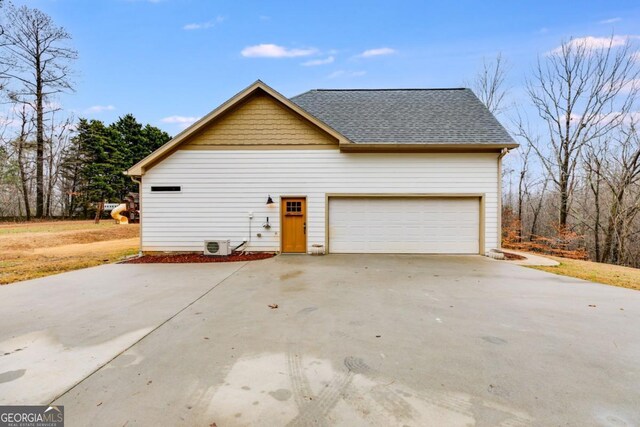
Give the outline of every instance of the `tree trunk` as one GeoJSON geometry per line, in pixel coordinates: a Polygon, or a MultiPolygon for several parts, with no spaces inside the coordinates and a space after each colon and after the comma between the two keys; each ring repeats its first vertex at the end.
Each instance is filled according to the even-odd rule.
{"type": "Polygon", "coordinates": [[[20,146],[18,150],[18,165],[20,176],[21,185],[22,191],[23,201],[25,208],[25,212],[26,220],[30,221],[31,217],[31,213],[29,199],[29,189],[28,189],[26,173],[24,163],[22,147],[23,141],[19,142],[20,146]]]}
{"type": "Polygon", "coordinates": [[[562,230],[565,230],[567,225],[568,211],[569,188],[568,165],[565,170],[565,166],[563,163],[562,169],[560,173],[559,188],[560,197],[559,216],[559,224],[562,230]]]}
{"type": "Polygon", "coordinates": [[[616,231],[619,221],[618,217],[621,204],[625,193],[622,191],[614,196],[610,210],[608,223],[605,235],[604,248],[603,246],[600,262],[604,262],[613,261],[614,254],[612,254],[614,248],[616,236],[616,231]]]}
{"type": "Polygon", "coordinates": [[[98,224],[101,218],[102,214],[104,210],[104,200],[101,200],[98,205],[98,207],[96,211],[96,214],[94,222],[97,224],[98,224]]]}
{"type": "Polygon", "coordinates": [[[36,154],[36,218],[42,218],[44,213],[44,126],[43,93],[42,70],[40,60],[39,43],[38,34],[36,34],[36,83],[36,143],[37,147],[36,154]]]}
{"type": "Polygon", "coordinates": [[[600,224],[600,211],[599,190],[599,182],[594,193],[594,200],[596,212],[595,211],[594,228],[594,241],[595,259],[598,260],[600,259],[600,238],[599,234],[600,224]]]}
{"type": "Polygon", "coordinates": [[[600,216],[600,182],[601,166],[599,162],[594,162],[596,167],[595,172],[595,182],[594,184],[592,171],[589,172],[589,177],[588,179],[590,188],[594,196],[594,204],[595,214],[593,227],[594,239],[594,250],[595,260],[599,261],[601,257],[600,254],[600,216]]]}
{"type": "Polygon", "coordinates": [[[533,241],[535,236],[538,222],[539,215],[541,211],[545,198],[546,189],[549,182],[545,180],[539,197],[538,202],[536,207],[531,206],[533,211],[533,216],[532,223],[529,236],[529,241],[533,241]]]}
{"type": "Polygon", "coordinates": [[[520,174],[518,188],[518,205],[517,209],[518,229],[517,231],[518,235],[518,242],[522,242],[523,228],[522,222],[523,218],[523,207],[524,191],[523,187],[526,171],[522,170],[520,174]]]}
{"type": "Polygon", "coordinates": [[[49,144],[49,151],[47,161],[47,181],[45,199],[45,217],[50,218],[51,216],[51,207],[53,187],[54,183],[53,178],[53,149],[52,144],[50,139],[49,144]]]}

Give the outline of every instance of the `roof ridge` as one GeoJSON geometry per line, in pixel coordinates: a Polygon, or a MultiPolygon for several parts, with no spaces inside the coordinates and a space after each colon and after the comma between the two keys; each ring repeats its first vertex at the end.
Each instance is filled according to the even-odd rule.
{"type": "Polygon", "coordinates": [[[310,90],[306,92],[325,91],[427,91],[464,90],[470,90],[469,88],[461,87],[452,87],[450,88],[377,88],[379,89],[371,88],[339,89],[326,89],[320,88],[310,90]]]}

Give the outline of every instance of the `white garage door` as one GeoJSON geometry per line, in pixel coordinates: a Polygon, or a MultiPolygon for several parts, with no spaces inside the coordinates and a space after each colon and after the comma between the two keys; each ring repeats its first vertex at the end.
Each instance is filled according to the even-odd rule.
{"type": "Polygon", "coordinates": [[[477,254],[479,250],[479,198],[350,198],[334,197],[329,200],[329,252],[334,253],[420,253],[477,254]]]}

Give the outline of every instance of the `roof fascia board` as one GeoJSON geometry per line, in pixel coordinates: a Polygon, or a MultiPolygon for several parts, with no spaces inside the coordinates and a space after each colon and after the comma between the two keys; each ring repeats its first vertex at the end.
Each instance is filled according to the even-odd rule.
{"type": "Polygon", "coordinates": [[[340,143],[340,150],[344,152],[496,152],[505,148],[510,149],[517,148],[519,144],[450,144],[424,144],[378,143],[356,143],[344,144],[340,143]]]}

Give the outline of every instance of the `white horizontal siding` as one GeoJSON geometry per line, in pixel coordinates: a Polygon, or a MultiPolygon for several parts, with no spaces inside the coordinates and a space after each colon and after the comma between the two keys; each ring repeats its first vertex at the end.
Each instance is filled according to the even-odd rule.
{"type": "Polygon", "coordinates": [[[338,150],[179,150],[148,171],[143,177],[142,200],[142,219],[143,251],[201,251],[204,239],[231,239],[233,244],[249,238],[249,210],[255,214],[251,224],[251,250],[279,250],[279,196],[307,196],[307,227],[308,245],[325,243],[325,193],[485,193],[485,249],[496,248],[498,240],[497,154],[485,153],[452,154],[416,153],[342,153],[338,150]],[[151,193],[151,185],[181,185],[180,193],[151,193]],[[269,194],[277,204],[269,207],[265,204],[269,194]],[[267,215],[272,228],[268,230],[263,228],[267,215]]]}

